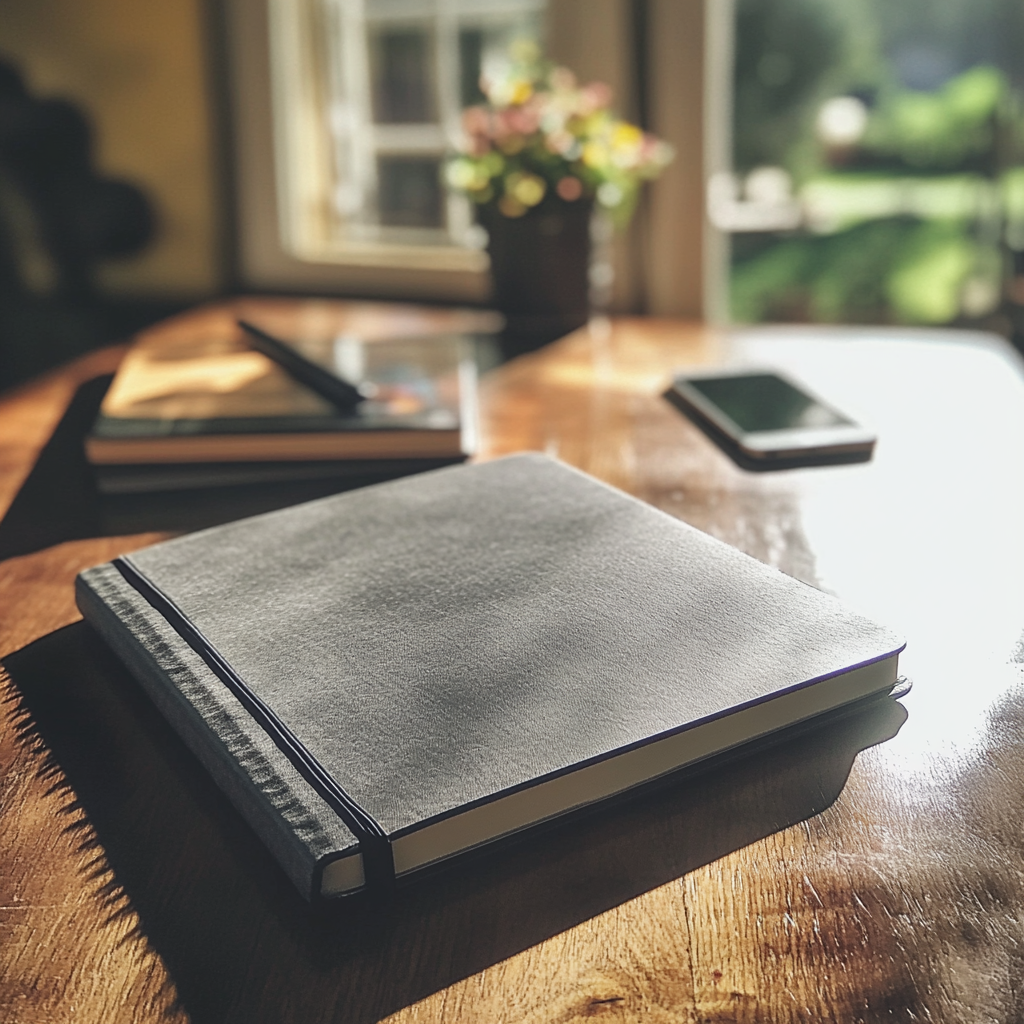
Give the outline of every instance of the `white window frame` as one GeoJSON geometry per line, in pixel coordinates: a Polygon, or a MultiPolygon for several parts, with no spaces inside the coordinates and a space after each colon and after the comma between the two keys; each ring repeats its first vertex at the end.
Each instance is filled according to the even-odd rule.
{"type": "MultiPolygon", "coordinates": [[[[322,205],[331,201],[333,152],[330,135],[316,122],[326,108],[314,76],[279,73],[284,69],[316,60],[317,33],[329,29],[316,23],[317,11],[348,20],[341,35],[347,73],[368,77],[366,48],[360,45],[367,22],[359,2],[332,0],[224,0],[234,142],[234,183],[237,204],[236,255],[239,284],[257,289],[421,298],[480,303],[490,295],[487,254],[468,245],[430,243],[437,230],[419,229],[425,241],[417,245],[416,230],[367,232],[340,241],[326,230],[334,214],[322,205]],[[387,235],[404,234],[407,240],[397,241],[387,235]]],[[[374,152],[426,152],[435,157],[458,140],[457,96],[441,95],[441,125],[376,127],[374,152]]],[[[435,24],[435,60],[439,90],[451,92],[450,70],[458,56],[450,52],[457,9],[454,0],[440,0],[431,19],[435,24]]],[[[448,220],[456,229],[469,227],[471,212],[464,199],[446,198],[448,220]]],[[[400,1],[395,6],[398,20],[423,21],[414,11],[405,15],[400,1]]],[[[532,5],[535,0],[509,0],[510,12],[532,5]]],[[[495,9],[488,3],[480,11],[483,21],[495,9]]],[[[363,110],[362,120],[369,124],[369,110],[363,110]]]]}

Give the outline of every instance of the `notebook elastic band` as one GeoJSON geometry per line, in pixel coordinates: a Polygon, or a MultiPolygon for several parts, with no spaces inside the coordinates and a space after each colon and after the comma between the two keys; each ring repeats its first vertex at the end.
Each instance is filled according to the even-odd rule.
{"type": "Polygon", "coordinates": [[[228,688],[294,767],[339,816],[358,839],[363,857],[364,876],[367,888],[377,891],[388,889],[394,886],[394,865],[390,841],[383,827],[347,793],[264,701],[257,695],[178,606],[130,562],[126,556],[113,559],[113,564],[122,576],[167,622],[171,627],[228,688]]]}

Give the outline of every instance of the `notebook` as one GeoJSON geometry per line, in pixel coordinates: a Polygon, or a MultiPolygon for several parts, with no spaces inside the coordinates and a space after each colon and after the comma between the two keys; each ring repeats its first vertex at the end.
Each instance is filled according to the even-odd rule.
{"type": "Polygon", "coordinates": [[[245,343],[239,331],[236,335],[144,336],[126,353],[84,446],[101,492],[112,493],[223,485],[224,481],[254,483],[351,475],[388,477],[391,459],[397,463],[423,462],[423,469],[465,460],[476,444],[476,377],[471,338],[453,334],[368,340],[356,335],[297,337],[291,341],[322,361],[335,363],[372,397],[344,411],[245,343]]]}
{"type": "Polygon", "coordinates": [[[676,519],[544,455],[524,454],[481,464],[447,468],[335,496],[171,540],[84,572],[77,578],[78,607],[123,661],[309,900],[336,899],[367,889],[381,891],[475,848],[615,797],[651,781],[895,686],[901,640],[889,629],[676,519]]]}

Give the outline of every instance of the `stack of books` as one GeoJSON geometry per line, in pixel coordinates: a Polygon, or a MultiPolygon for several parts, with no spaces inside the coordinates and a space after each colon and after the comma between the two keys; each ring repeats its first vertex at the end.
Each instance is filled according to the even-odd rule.
{"type": "Polygon", "coordinates": [[[109,496],[320,481],[340,489],[461,462],[473,452],[476,441],[476,373],[472,337],[455,334],[370,339],[347,333],[283,339],[295,356],[358,393],[358,403],[345,406],[251,345],[257,338],[240,327],[233,333],[143,335],[130,349],[113,380],[85,446],[99,492],[109,496]]]}

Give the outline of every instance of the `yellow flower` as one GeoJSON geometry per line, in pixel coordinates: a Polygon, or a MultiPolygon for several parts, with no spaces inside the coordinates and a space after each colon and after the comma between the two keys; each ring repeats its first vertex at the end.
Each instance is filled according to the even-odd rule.
{"type": "Polygon", "coordinates": [[[510,103],[513,105],[520,105],[526,102],[533,93],[533,88],[531,82],[521,79],[512,83],[512,87],[510,91],[510,103]]]}
{"type": "Polygon", "coordinates": [[[494,78],[482,75],[481,86],[488,99],[487,105],[470,108],[464,115],[461,154],[450,158],[445,167],[446,183],[478,204],[495,204],[504,216],[517,219],[550,199],[568,203],[592,196],[621,223],[627,219],[643,181],[655,177],[672,156],[671,147],[611,114],[609,87],[597,82],[580,87],[570,71],[543,63],[536,43],[520,40],[513,45],[509,61],[494,78]]]}
{"type": "Polygon", "coordinates": [[[607,164],[608,160],[608,153],[606,147],[601,143],[594,141],[586,143],[583,147],[582,152],[582,162],[589,167],[597,169],[607,164]]]}
{"type": "Polygon", "coordinates": [[[638,127],[621,121],[615,127],[612,133],[611,144],[614,149],[622,150],[638,148],[643,140],[643,133],[638,127]]]}
{"type": "Polygon", "coordinates": [[[539,176],[524,174],[515,181],[510,190],[513,197],[525,207],[532,207],[537,205],[543,198],[546,191],[546,184],[539,176]]]}

